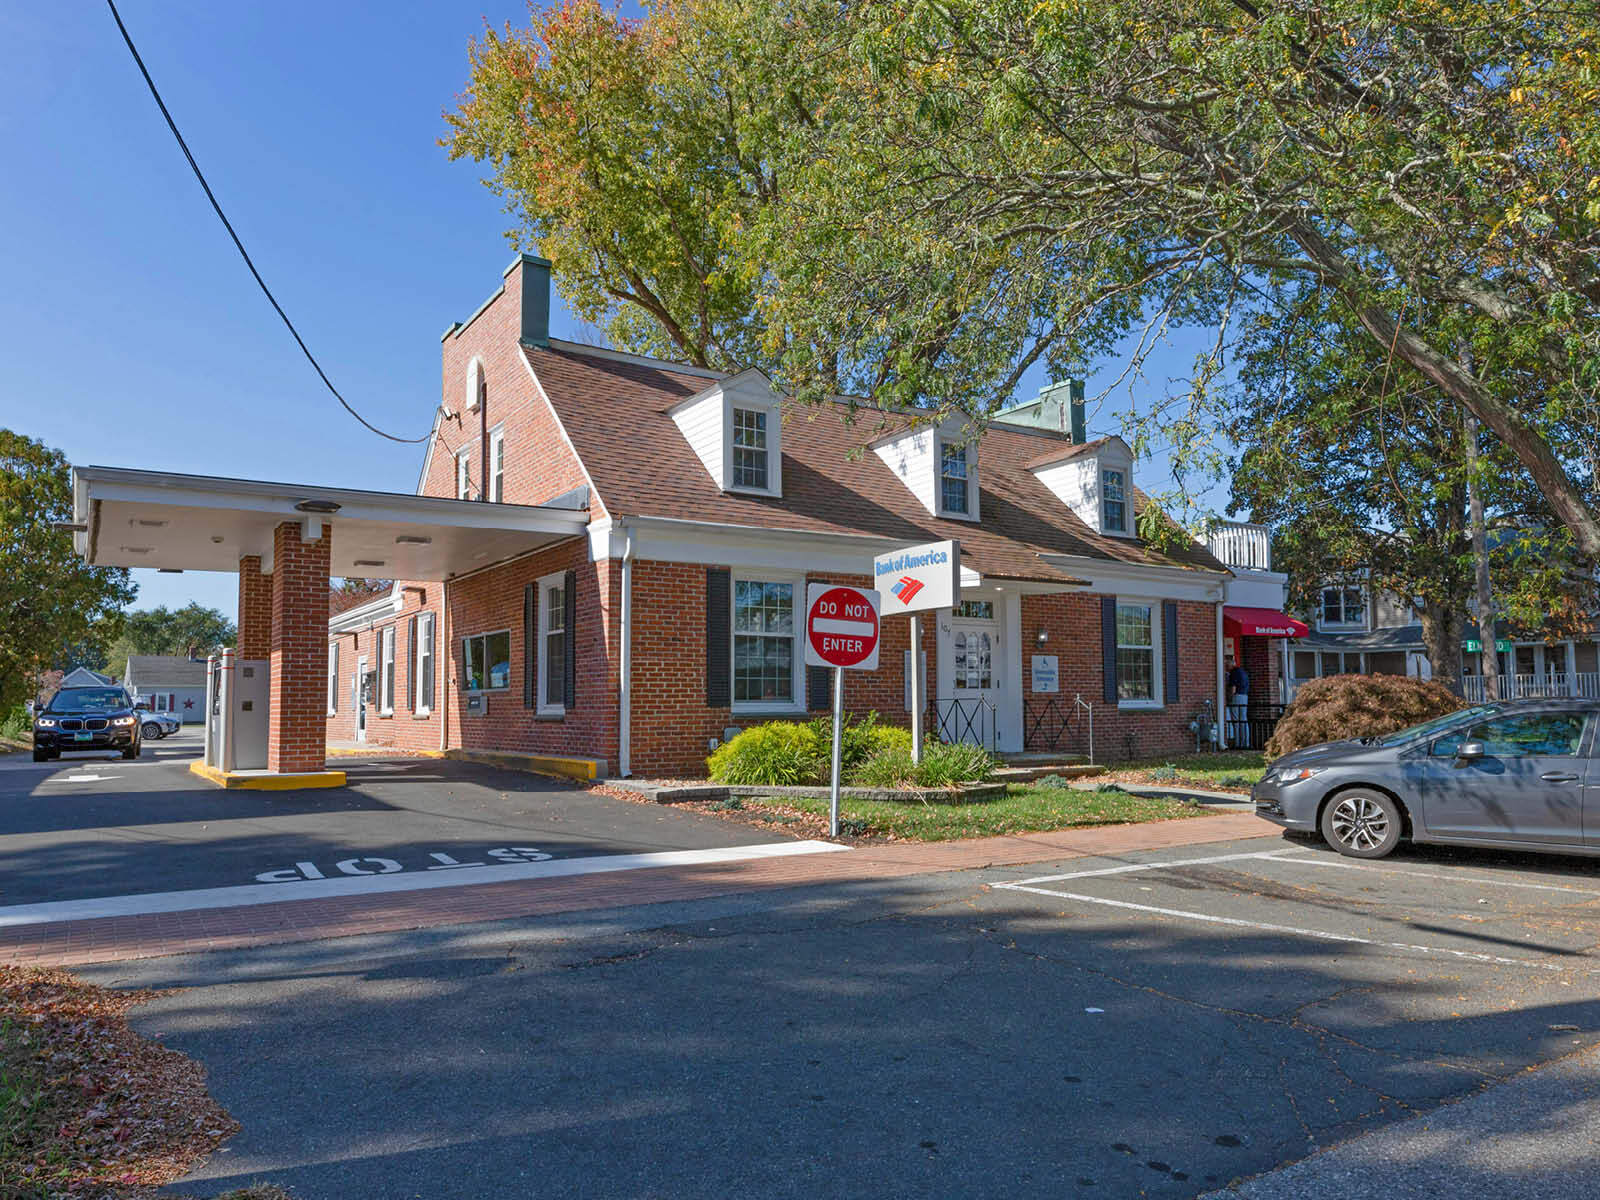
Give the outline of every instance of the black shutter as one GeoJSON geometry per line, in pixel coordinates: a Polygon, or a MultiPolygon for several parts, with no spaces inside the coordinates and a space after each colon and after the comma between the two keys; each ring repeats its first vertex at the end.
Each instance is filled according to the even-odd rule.
{"type": "Polygon", "coordinates": [[[416,691],[418,659],[417,616],[413,615],[408,621],[408,710],[414,713],[417,707],[417,696],[416,691]]]}
{"type": "Polygon", "coordinates": [[[706,579],[706,704],[713,709],[731,707],[731,573],[726,569],[708,568],[706,579]]]}
{"type": "Polygon", "coordinates": [[[1163,609],[1164,702],[1168,704],[1176,704],[1179,698],[1178,604],[1174,601],[1164,601],[1163,609]]]}
{"type": "Polygon", "coordinates": [[[529,583],[525,586],[523,623],[524,645],[524,688],[523,703],[525,708],[534,708],[536,704],[536,664],[538,624],[538,587],[536,583],[529,583]]]}
{"type": "Polygon", "coordinates": [[[563,581],[564,605],[563,623],[564,631],[564,688],[563,701],[566,711],[574,710],[576,702],[576,597],[577,577],[575,571],[570,570],[565,573],[563,581]]]}
{"type": "Polygon", "coordinates": [[[828,667],[808,666],[806,672],[807,709],[816,713],[831,711],[832,703],[832,685],[831,672],[828,667]]]}
{"type": "Polygon", "coordinates": [[[1102,597],[1101,608],[1103,667],[1103,699],[1106,704],[1115,705],[1118,699],[1118,684],[1116,664],[1116,597],[1102,597]]]}

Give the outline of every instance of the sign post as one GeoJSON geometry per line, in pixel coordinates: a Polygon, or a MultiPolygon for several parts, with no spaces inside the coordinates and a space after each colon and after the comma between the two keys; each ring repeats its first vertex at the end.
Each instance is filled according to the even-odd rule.
{"type": "Polygon", "coordinates": [[[874,579],[884,593],[885,616],[910,614],[910,638],[909,671],[911,690],[913,764],[921,764],[923,749],[923,723],[927,705],[926,679],[921,650],[921,624],[919,614],[923,611],[953,607],[959,594],[960,545],[957,539],[899,549],[876,557],[873,566],[874,579]]]}
{"type": "Polygon", "coordinates": [[[878,591],[814,582],[808,585],[804,656],[806,665],[833,668],[833,725],[830,797],[830,836],[838,837],[839,823],[844,669],[876,670],[878,663],[880,631],[878,591]]]}

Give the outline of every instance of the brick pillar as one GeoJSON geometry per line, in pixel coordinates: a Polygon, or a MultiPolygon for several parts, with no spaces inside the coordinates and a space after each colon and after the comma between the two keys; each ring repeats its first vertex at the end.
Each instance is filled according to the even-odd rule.
{"type": "Polygon", "coordinates": [[[239,563],[238,605],[236,656],[242,659],[268,659],[271,653],[272,637],[272,576],[262,574],[260,556],[241,556],[239,563]]]}
{"type": "Polygon", "coordinates": [[[1279,655],[1277,651],[1279,639],[1255,636],[1248,636],[1237,639],[1241,648],[1242,664],[1251,679],[1251,706],[1275,702],[1278,694],[1277,681],[1279,655]]]}
{"type": "Polygon", "coordinates": [[[274,568],[271,579],[270,727],[268,745],[268,769],[273,772],[321,771],[325,766],[328,629],[328,596],[332,528],[324,524],[316,541],[303,541],[300,522],[278,524],[274,536],[274,568]]]}

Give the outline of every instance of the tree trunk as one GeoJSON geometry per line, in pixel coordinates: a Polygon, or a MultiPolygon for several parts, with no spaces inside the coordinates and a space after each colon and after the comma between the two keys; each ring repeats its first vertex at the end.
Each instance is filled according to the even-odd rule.
{"type": "Polygon", "coordinates": [[[1464,614],[1458,607],[1449,604],[1429,603],[1424,605],[1420,613],[1423,643],[1433,668],[1433,678],[1457,694],[1461,692],[1460,669],[1460,649],[1464,626],[1464,614]]]}
{"type": "Polygon", "coordinates": [[[1478,435],[1476,418],[1469,412],[1465,418],[1465,449],[1469,496],[1469,514],[1475,571],[1476,608],[1485,699],[1498,700],[1501,696],[1494,610],[1491,591],[1484,508],[1481,493],[1474,480],[1478,452],[1477,441],[1478,435]]]}

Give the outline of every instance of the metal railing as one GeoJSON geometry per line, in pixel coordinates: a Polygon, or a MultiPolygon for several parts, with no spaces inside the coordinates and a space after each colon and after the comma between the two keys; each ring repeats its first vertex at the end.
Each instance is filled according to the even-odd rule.
{"type": "Polygon", "coordinates": [[[1248,570],[1271,571],[1270,533],[1266,526],[1240,522],[1222,522],[1215,526],[1207,536],[1208,550],[1227,567],[1248,570]]]}
{"type": "Polygon", "coordinates": [[[997,710],[994,704],[980,697],[965,698],[953,697],[932,700],[933,728],[940,740],[947,743],[966,742],[980,746],[994,753],[997,747],[996,718],[997,710]]]}
{"type": "MultiPolygon", "coordinates": [[[[1582,672],[1569,675],[1563,671],[1543,674],[1522,674],[1500,677],[1501,697],[1511,699],[1578,697],[1589,699],[1600,699],[1600,673],[1582,672]]],[[[1468,675],[1462,677],[1462,695],[1470,702],[1481,702],[1485,697],[1485,681],[1483,675],[1468,675]]]]}
{"type": "Polygon", "coordinates": [[[1034,696],[1027,699],[1024,706],[1024,751],[1045,751],[1062,750],[1076,742],[1081,731],[1086,729],[1087,762],[1094,763],[1094,707],[1078,694],[1070,701],[1053,696],[1034,696]]]}

